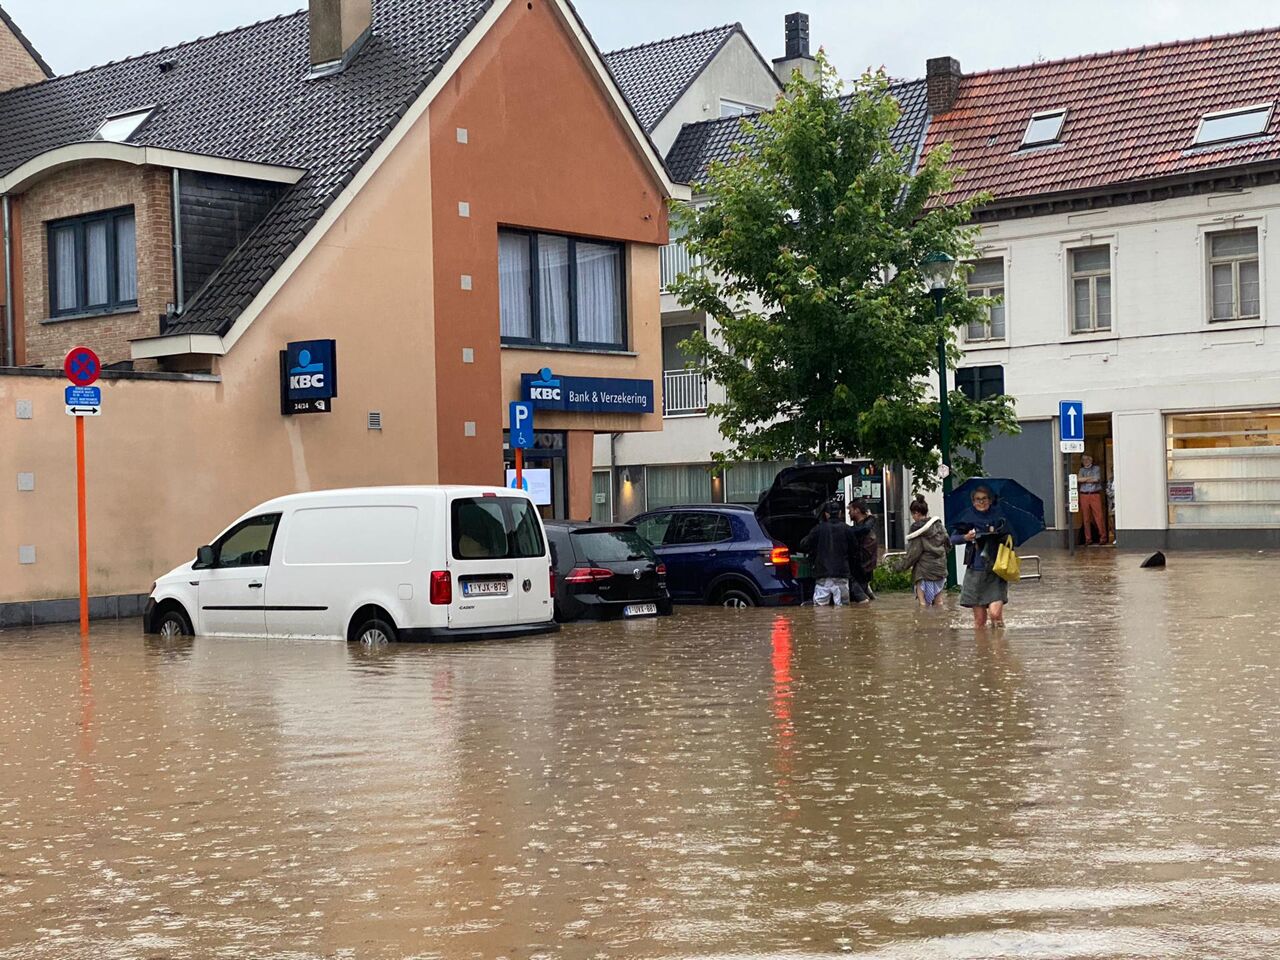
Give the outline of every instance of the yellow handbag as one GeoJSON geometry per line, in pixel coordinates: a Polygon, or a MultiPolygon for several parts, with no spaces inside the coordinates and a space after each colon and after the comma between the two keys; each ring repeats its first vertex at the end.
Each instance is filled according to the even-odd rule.
{"type": "Polygon", "coordinates": [[[1014,583],[1020,581],[1020,559],[1014,549],[1012,537],[1007,537],[1005,541],[1000,544],[995,562],[992,569],[995,574],[1007,582],[1014,583]]]}

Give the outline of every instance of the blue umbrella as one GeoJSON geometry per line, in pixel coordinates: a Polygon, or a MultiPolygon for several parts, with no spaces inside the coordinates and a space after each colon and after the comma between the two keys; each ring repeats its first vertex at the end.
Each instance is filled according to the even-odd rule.
{"type": "Polygon", "coordinates": [[[979,486],[988,487],[995,496],[1007,519],[1016,544],[1022,544],[1045,529],[1043,501],[1015,480],[1004,478],[970,478],[946,496],[945,509],[948,530],[971,505],[971,493],[979,486]]]}

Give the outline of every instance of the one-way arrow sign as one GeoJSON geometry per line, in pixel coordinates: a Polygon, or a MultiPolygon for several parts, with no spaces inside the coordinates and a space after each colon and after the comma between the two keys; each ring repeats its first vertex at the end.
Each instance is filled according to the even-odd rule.
{"type": "Polygon", "coordinates": [[[65,396],[66,414],[73,416],[101,416],[101,388],[95,386],[85,387],[67,386],[65,390],[65,396]]]}

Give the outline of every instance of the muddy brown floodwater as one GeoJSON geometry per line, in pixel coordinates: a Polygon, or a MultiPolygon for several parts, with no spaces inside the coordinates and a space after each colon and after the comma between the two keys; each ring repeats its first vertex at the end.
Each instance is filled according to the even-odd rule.
{"type": "Polygon", "coordinates": [[[653,958],[853,955],[874,958],[1274,958],[1280,955],[1280,634],[1275,603],[1280,560],[1256,555],[1174,555],[1167,571],[1138,571],[1138,558],[1106,552],[1050,559],[1045,582],[1016,589],[1007,633],[975,639],[963,611],[921,612],[904,597],[884,597],[872,611],[684,609],[668,620],[570,628],[557,637],[473,645],[393,647],[371,652],[332,643],[143,639],[137,622],[96,626],[87,652],[71,627],[0,633],[0,958],[653,958]]]}

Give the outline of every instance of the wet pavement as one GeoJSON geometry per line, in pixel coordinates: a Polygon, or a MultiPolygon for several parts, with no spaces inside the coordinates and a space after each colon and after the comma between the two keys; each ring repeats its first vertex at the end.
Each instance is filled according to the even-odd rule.
{"type": "Polygon", "coordinates": [[[142,639],[137,621],[97,626],[86,652],[72,627],[0,632],[0,958],[615,958],[856,956],[876,959],[1280,957],[1280,640],[1274,595],[1280,560],[1256,555],[1175,554],[1167,571],[1138,571],[1138,558],[1102,551],[1048,562],[1045,582],[1016,588],[1005,633],[975,639],[964,611],[919,611],[906,596],[883,597],[874,610],[725,611],[687,607],[668,620],[570,628],[556,637],[484,644],[363,649],[313,642],[142,639]]]}

